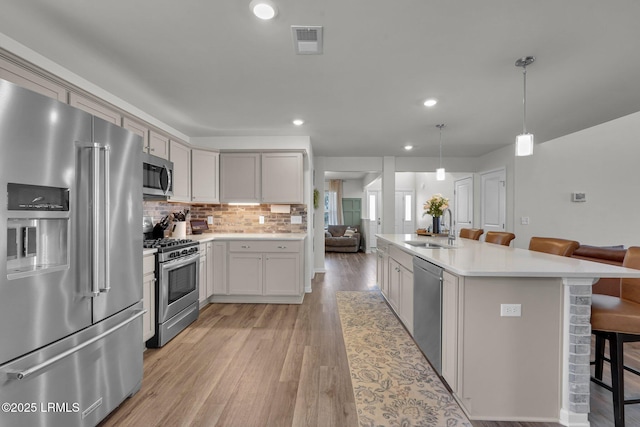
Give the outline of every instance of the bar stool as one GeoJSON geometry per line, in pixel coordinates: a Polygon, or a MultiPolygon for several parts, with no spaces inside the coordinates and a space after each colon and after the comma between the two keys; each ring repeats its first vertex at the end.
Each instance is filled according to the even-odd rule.
{"type": "MultiPolygon", "coordinates": [[[[607,295],[592,294],[591,319],[592,332],[596,337],[595,360],[595,374],[590,380],[612,392],[614,412],[615,427],[625,427],[624,405],[640,403],[640,399],[625,400],[624,391],[624,370],[640,375],[639,371],[624,365],[623,343],[640,341],[640,278],[622,278],[620,282],[621,288],[621,294],[620,298],[607,295]],[[611,385],[605,384],[602,379],[604,361],[610,362],[611,380],[611,385]],[[604,357],[605,340],[609,340],[609,358],[604,357]]],[[[629,247],[623,261],[623,267],[640,269],[640,247],[629,247]]]]}
{"type": "Polygon", "coordinates": [[[459,237],[464,238],[475,240],[479,240],[480,236],[484,233],[484,229],[478,229],[472,228],[470,229],[466,228],[462,228],[461,227],[459,237]]]}
{"type": "Polygon", "coordinates": [[[515,234],[508,232],[502,232],[490,231],[486,233],[485,242],[507,246],[509,246],[512,240],[516,238],[515,234]]]}
{"type": "Polygon", "coordinates": [[[575,241],[555,238],[537,237],[532,237],[529,246],[529,250],[570,257],[579,246],[579,242],[575,241]]]}

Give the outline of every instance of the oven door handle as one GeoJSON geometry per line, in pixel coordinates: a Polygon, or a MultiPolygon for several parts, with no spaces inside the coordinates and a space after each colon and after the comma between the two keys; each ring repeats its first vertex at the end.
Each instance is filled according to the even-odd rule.
{"type": "Polygon", "coordinates": [[[162,263],[161,266],[162,270],[173,269],[178,268],[193,262],[193,261],[198,259],[200,256],[199,252],[191,255],[173,260],[162,263]]]}

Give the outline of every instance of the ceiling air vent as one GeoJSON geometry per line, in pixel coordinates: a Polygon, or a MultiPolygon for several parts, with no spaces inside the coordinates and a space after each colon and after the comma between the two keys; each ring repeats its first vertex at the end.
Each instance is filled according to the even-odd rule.
{"type": "Polygon", "coordinates": [[[317,55],[323,53],[323,26],[291,26],[293,36],[295,53],[305,55],[317,55]]]}

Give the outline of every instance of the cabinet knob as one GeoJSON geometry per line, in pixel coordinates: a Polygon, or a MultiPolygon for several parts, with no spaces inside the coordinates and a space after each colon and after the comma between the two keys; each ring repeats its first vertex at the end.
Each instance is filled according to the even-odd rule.
{"type": "Polygon", "coordinates": [[[156,150],[153,148],[149,147],[150,152],[154,152],[156,150]]]}

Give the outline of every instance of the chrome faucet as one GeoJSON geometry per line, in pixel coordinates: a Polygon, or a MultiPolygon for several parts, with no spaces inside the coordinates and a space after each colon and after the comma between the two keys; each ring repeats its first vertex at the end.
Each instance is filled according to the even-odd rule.
{"type": "Polygon", "coordinates": [[[452,213],[450,209],[446,208],[443,213],[448,213],[449,225],[448,242],[449,244],[453,244],[456,238],[454,226],[452,219],[452,213]]]}

